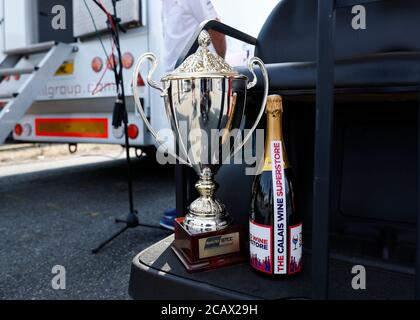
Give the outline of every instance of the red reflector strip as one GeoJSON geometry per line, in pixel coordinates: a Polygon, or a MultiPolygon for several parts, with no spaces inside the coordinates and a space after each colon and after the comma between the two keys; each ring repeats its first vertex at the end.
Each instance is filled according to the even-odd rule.
{"type": "Polygon", "coordinates": [[[23,129],[21,125],[20,124],[16,124],[15,129],[14,127],[14,131],[17,136],[21,136],[23,132],[23,129]]]}
{"type": "Polygon", "coordinates": [[[108,119],[104,118],[89,119],[83,118],[50,118],[48,119],[35,119],[35,136],[60,137],[91,138],[108,138],[108,119]]]}

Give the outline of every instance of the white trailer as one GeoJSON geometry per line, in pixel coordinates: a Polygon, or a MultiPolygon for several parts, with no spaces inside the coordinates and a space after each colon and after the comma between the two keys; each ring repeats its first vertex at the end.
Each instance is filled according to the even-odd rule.
{"type": "MultiPolygon", "coordinates": [[[[0,144],[12,130],[15,141],[75,143],[95,143],[124,144],[123,128],[116,129],[112,128],[112,114],[116,94],[112,69],[112,49],[111,40],[106,30],[106,15],[90,0],[0,0],[0,44],[3,54],[0,72],[0,144]],[[57,29],[57,25],[64,23],[59,18],[65,8],[65,28],[57,29]],[[99,40],[100,35],[109,59],[108,60],[99,40]]],[[[155,143],[135,111],[131,82],[135,59],[145,52],[150,51],[161,57],[163,52],[161,17],[161,0],[120,0],[117,5],[118,13],[127,29],[127,34],[121,34],[121,46],[123,57],[124,81],[130,128],[129,133],[131,145],[138,147],[151,146],[155,143]]],[[[278,0],[267,0],[260,4],[256,16],[253,2],[248,0],[214,0],[225,22],[256,36],[264,20],[278,0]],[[244,9],[240,16],[231,11],[235,6],[234,1],[244,9]],[[249,20],[244,26],[244,19],[248,11],[249,20]]],[[[140,81],[136,86],[152,124],[157,130],[169,127],[161,98],[140,81]]],[[[250,49],[232,41],[228,47],[228,60],[237,65],[246,60],[250,49]]],[[[112,13],[111,0],[101,0],[105,7],[112,13]]],[[[160,62],[156,77],[162,76],[164,67],[160,62]]],[[[140,73],[146,75],[147,68],[140,73]]]]}

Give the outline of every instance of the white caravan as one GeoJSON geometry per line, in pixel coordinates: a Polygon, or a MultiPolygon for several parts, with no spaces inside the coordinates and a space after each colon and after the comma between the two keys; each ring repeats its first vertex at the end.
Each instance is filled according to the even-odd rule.
{"type": "MultiPolygon", "coordinates": [[[[112,115],[115,99],[114,75],[111,67],[113,47],[106,29],[106,15],[90,0],[0,0],[0,44],[3,50],[0,66],[0,144],[12,132],[14,139],[20,141],[72,143],[99,143],[124,144],[123,130],[112,128],[112,115]],[[98,37],[102,38],[103,48],[98,37]]],[[[142,53],[150,51],[161,57],[163,50],[161,18],[161,0],[122,0],[117,3],[118,14],[127,30],[125,34],[121,33],[121,48],[123,56],[124,82],[129,119],[130,144],[137,147],[151,146],[155,143],[135,111],[131,81],[135,61],[142,53]]],[[[213,0],[224,22],[252,35],[257,35],[265,19],[278,0],[259,1],[257,9],[253,0],[213,0]],[[240,5],[242,9],[239,16],[235,9],[240,5]]],[[[157,130],[169,127],[161,98],[140,80],[136,85],[151,123],[157,130]]],[[[253,49],[229,39],[228,46],[228,61],[234,65],[241,65],[253,49]]],[[[103,5],[112,13],[111,0],[102,0],[103,5]]],[[[163,76],[163,67],[160,63],[155,77],[163,76]]],[[[146,75],[147,69],[143,69],[140,75],[146,75]]]]}

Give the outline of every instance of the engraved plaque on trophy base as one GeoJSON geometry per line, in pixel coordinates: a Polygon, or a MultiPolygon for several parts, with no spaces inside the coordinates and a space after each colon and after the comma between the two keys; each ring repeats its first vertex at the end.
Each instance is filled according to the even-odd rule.
{"type": "Polygon", "coordinates": [[[175,222],[175,240],[172,246],[173,250],[188,272],[194,272],[212,269],[247,261],[246,251],[244,247],[244,233],[241,226],[235,225],[230,226],[222,230],[196,234],[191,234],[185,227],[183,223],[184,218],[178,218],[175,222]]]}

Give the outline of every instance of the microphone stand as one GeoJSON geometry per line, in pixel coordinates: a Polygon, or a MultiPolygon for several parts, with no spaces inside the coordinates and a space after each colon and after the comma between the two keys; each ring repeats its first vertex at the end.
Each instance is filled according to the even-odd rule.
{"type": "Polygon", "coordinates": [[[97,254],[100,250],[116,238],[129,229],[140,227],[145,227],[149,228],[165,230],[160,226],[140,223],[137,215],[138,211],[134,209],[133,187],[132,168],[130,153],[130,145],[128,133],[128,115],[126,106],[123,76],[122,54],[121,54],[119,30],[126,34],[125,28],[121,24],[121,19],[117,17],[116,3],[120,0],[112,0],[113,10],[113,15],[110,15],[97,0],[92,0],[108,17],[107,24],[117,50],[119,68],[117,71],[117,62],[112,54],[110,57],[113,61],[107,63],[113,63],[113,68],[115,79],[117,94],[117,99],[115,103],[113,115],[113,126],[117,128],[123,125],[125,134],[125,143],[127,170],[127,174],[129,203],[129,212],[125,220],[117,219],[116,218],[115,223],[126,225],[120,230],[103,242],[97,247],[92,250],[92,254],[97,254]]]}

